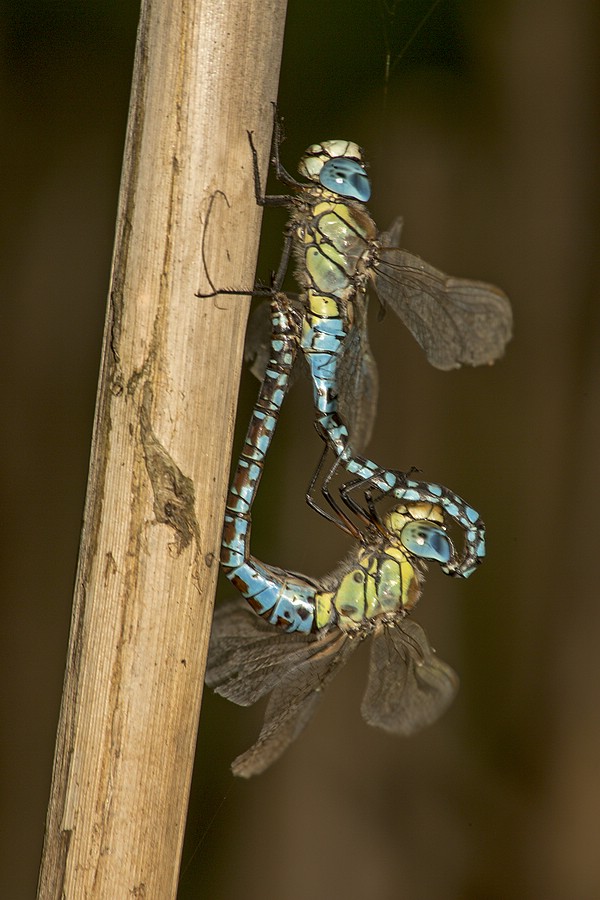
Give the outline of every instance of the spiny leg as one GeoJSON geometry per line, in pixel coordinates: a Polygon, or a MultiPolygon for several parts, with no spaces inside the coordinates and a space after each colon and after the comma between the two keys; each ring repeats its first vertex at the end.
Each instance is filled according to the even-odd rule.
{"type": "MultiPolygon", "coordinates": [[[[356,517],[365,527],[365,531],[359,531],[358,537],[364,545],[372,542],[377,533],[386,536],[387,532],[377,511],[371,490],[372,484],[372,477],[353,480],[354,488],[363,487],[366,506],[366,510],[351,497],[348,492],[349,481],[342,485],[338,490],[343,501],[356,517]]],[[[340,457],[336,457],[335,461],[328,471],[323,481],[322,492],[333,506],[334,502],[329,489],[329,485],[336,472],[343,463],[340,457]]],[[[382,497],[375,498],[377,502],[382,497]]]]}
{"type": "Polygon", "coordinates": [[[205,299],[212,298],[219,295],[240,296],[261,297],[268,297],[273,298],[275,294],[280,293],[281,289],[289,264],[292,247],[292,242],[290,237],[286,235],[279,265],[277,271],[271,273],[270,285],[265,285],[257,282],[252,290],[233,289],[224,289],[214,290],[208,293],[196,292],[195,296],[201,299],[205,299]]]}
{"type": "MultiPolygon", "coordinates": [[[[277,271],[271,279],[271,287],[258,284],[251,290],[233,289],[215,289],[207,293],[197,292],[195,296],[202,299],[212,298],[221,294],[233,296],[270,296],[275,292],[280,292],[289,264],[293,242],[292,237],[286,233],[279,265],[277,271]]],[[[253,164],[253,177],[256,203],[263,207],[290,207],[294,201],[294,197],[287,195],[266,195],[262,189],[258,159],[258,155],[253,139],[253,131],[247,131],[253,164]]],[[[279,145],[282,139],[281,134],[281,125],[277,112],[277,108],[274,103],[274,126],[272,152],[272,161],[276,171],[277,178],[283,183],[296,189],[302,189],[302,184],[293,179],[281,164],[279,158],[279,145]]],[[[204,237],[203,239],[202,257],[204,261],[204,237]]],[[[214,287],[207,271],[208,282],[214,287]]],[[[208,224],[212,199],[207,218],[208,224]]]]}
{"type": "Polygon", "coordinates": [[[334,513],[333,515],[321,507],[314,498],[317,482],[323,470],[326,458],[329,454],[329,449],[326,444],[310,482],[306,495],[307,504],[320,515],[354,538],[362,541],[362,534],[352,521],[336,502],[328,488],[329,483],[339,463],[338,458],[329,469],[322,485],[321,492],[334,513]]]}
{"type": "Polygon", "coordinates": [[[379,496],[374,498],[371,489],[373,487],[372,476],[367,478],[362,478],[354,479],[345,483],[340,487],[339,491],[343,501],[354,513],[357,517],[374,524],[377,529],[383,533],[384,529],[378,512],[376,508],[375,503],[380,501],[384,496],[379,491],[379,496]],[[367,509],[366,511],[355,499],[350,493],[358,490],[362,488],[367,509]]]}
{"type": "MultiPolygon", "coordinates": [[[[253,173],[255,192],[255,197],[257,204],[264,207],[290,206],[294,199],[288,195],[268,195],[263,192],[257,151],[254,143],[252,131],[247,131],[253,162],[253,173]]],[[[274,124],[271,157],[277,179],[287,186],[296,189],[302,189],[304,186],[290,175],[280,162],[279,147],[282,139],[279,121],[276,115],[274,124]]]]}

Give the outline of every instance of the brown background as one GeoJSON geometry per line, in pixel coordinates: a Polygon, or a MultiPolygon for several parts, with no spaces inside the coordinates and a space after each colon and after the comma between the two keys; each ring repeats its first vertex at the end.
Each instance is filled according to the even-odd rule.
{"type": "MultiPolygon", "coordinates": [[[[307,143],[335,136],[366,146],[371,164],[373,216],[384,228],[398,212],[405,216],[404,245],[449,272],[498,282],[513,299],[516,334],[504,360],[491,369],[442,373],[431,370],[403,327],[390,316],[370,328],[382,382],[378,424],[370,453],[392,467],[420,466],[423,477],[450,485],[482,511],[488,527],[489,558],[469,583],[455,583],[432,571],[417,617],[442,655],[462,676],[460,697],[440,724],[409,742],[396,741],[363,725],[358,710],[366,673],[363,652],[334,683],[315,722],[275,768],[250,784],[233,782],[227,765],[257,734],[261,714],[205,697],[180,896],[186,898],[370,898],[374,900],[507,900],[529,898],[592,900],[600,896],[600,616],[594,548],[598,546],[600,362],[598,343],[598,6],[589,0],[442,1],[385,82],[386,43],[394,61],[429,4],[291,1],[279,99],[289,135],[281,155],[291,170],[307,143]]],[[[34,896],[64,663],[137,16],[133,2],[47,3],[31,0],[5,11],[0,96],[4,193],[0,283],[3,296],[1,626],[2,693],[0,896],[20,899],[34,896]]],[[[344,537],[304,507],[303,493],[320,449],[312,430],[308,387],[301,384],[288,399],[256,507],[253,549],[266,561],[318,575],[334,565],[346,548],[344,537]]],[[[276,267],[283,219],[267,213],[259,275],[276,267]]],[[[248,378],[242,388],[239,431],[244,431],[257,386],[248,378]]]]}

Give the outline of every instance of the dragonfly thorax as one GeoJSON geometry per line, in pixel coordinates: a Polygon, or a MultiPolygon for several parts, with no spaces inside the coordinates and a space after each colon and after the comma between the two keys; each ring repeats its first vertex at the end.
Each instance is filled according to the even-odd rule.
{"type": "Polygon", "coordinates": [[[405,552],[390,544],[380,551],[372,551],[365,548],[360,554],[356,564],[342,579],[332,598],[332,602],[338,627],[346,631],[352,631],[370,626],[374,619],[410,610],[416,603],[420,594],[420,582],[419,573],[409,561],[405,552]]]}
{"type": "Polygon", "coordinates": [[[364,165],[361,148],[356,143],[340,140],[332,140],[317,144],[313,144],[306,150],[299,163],[299,173],[309,180],[322,186],[336,194],[364,202],[368,201],[371,193],[370,183],[364,165]]]}

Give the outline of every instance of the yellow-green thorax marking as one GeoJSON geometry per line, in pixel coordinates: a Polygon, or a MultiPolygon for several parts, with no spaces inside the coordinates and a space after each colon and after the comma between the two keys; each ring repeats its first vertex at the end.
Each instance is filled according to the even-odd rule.
{"type": "Polygon", "coordinates": [[[401,505],[394,508],[383,519],[384,534],[378,547],[366,546],[360,550],[354,566],[344,575],[334,591],[318,591],[315,596],[316,626],[320,630],[335,621],[342,630],[353,631],[379,616],[410,611],[418,601],[421,590],[421,574],[416,565],[414,556],[410,559],[405,542],[409,532],[413,541],[421,523],[444,525],[441,508],[427,503],[416,503],[409,506],[401,505]]]}

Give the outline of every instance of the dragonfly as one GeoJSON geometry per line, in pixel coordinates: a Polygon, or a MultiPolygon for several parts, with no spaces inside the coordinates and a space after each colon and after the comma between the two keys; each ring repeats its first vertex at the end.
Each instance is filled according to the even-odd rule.
{"type": "MultiPolygon", "coordinates": [[[[327,616],[318,615],[314,595],[315,582],[258,561],[250,552],[252,509],[263,473],[266,455],[272,441],[282,404],[288,388],[290,375],[300,346],[303,317],[287,295],[279,292],[271,298],[271,322],[272,332],[268,362],[227,498],[221,552],[221,562],[225,574],[246,600],[258,616],[286,631],[306,633],[318,631],[328,624],[327,616]]],[[[426,519],[404,530],[402,539],[405,552],[421,559],[438,562],[443,569],[455,553],[442,513],[442,521],[432,524],[426,519]]],[[[380,520],[373,497],[369,491],[367,513],[349,494],[345,499],[351,511],[361,523],[361,529],[338,505],[326,489],[324,494],[335,514],[334,522],[360,543],[371,543],[381,531],[380,520]]],[[[428,484],[428,490],[418,494],[411,502],[420,508],[438,508],[437,501],[430,500],[431,488],[428,484]]],[[[465,502],[444,487],[444,497],[458,508],[465,502]]]]}
{"type": "MultiPolygon", "coordinates": [[[[440,370],[466,365],[490,364],[502,354],[513,329],[510,301],[500,289],[482,282],[450,277],[399,246],[402,223],[398,218],[387,232],[379,233],[365,206],[372,193],[360,146],[346,140],[331,140],[311,145],[302,157],[298,169],[307,182],[296,181],[280,162],[281,124],[276,114],[272,156],[276,177],[295,193],[269,196],[262,191],[256,148],[248,132],[253,161],[256,201],[263,206],[285,206],[290,212],[281,260],[271,290],[280,290],[291,258],[295,259],[295,276],[301,288],[299,300],[303,316],[300,347],[312,381],[317,430],[337,461],[351,476],[340,492],[347,504],[349,491],[376,489],[402,502],[424,501],[438,503],[465,533],[463,554],[455,553],[443,568],[446,574],[468,577],[485,556],[485,527],[477,511],[441,485],[416,480],[404,471],[387,469],[359,453],[369,440],[373,425],[377,391],[376,365],[368,344],[367,322],[368,290],[373,287],[382,306],[395,312],[425,351],[428,361],[440,370]]],[[[262,377],[260,341],[254,371],[262,377]]],[[[249,293],[227,289],[218,293],[249,293]]]]}
{"type": "Polygon", "coordinates": [[[361,709],[365,722],[406,737],[435,721],[450,703],[459,685],[455,672],[435,655],[421,627],[407,617],[419,599],[426,560],[447,561],[453,552],[441,505],[421,501],[396,505],[381,517],[371,497],[367,519],[360,506],[348,498],[356,517],[363,516],[363,528],[353,530],[357,539],[349,556],[329,575],[318,580],[257,561],[250,549],[252,509],[291,369],[301,341],[301,316],[285,295],[277,294],[271,300],[272,333],[270,357],[228,497],[221,557],[225,572],[249,603],[228,602],[215,610],[205,682],[219,694],[240,705],[250,705],[270,692],[264,723],[257,742],[231,764],[234,774],[245,778],[260,773],[273,763],[298,736],[317,708],[323,689],[362,641],[372,635],[371,658],[367,687],[361,709]]]}

